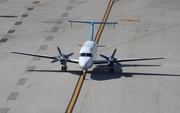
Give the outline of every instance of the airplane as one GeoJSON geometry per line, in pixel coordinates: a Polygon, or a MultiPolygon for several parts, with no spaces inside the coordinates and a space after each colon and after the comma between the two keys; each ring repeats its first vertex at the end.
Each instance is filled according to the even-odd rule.
{"type": "MultiPolygon", "coordinates": [[[[115,58],[115,56],[117,49],[115,48],[111,56],[109,56],[109,57],[102,54],[98,54],[105,60],[96,60],[97,54],[97,48],[101,46],[93,40],[94,28],[94,24],[117,24],[117,22],[99,22],[89,21],[73,20],[69,20],[70,23],[71,21],[71,25],[72,27],[72,22],[81,23],[86,23],[91,24],[90,35],[90,40],[85,42],[82,46],[79,53],[79,59],[74,59],[68,58],[74,54],[75,53],[64,54],[62,53],[60,48],[57,45],[57,49],[59,53],[58,57],[56,57],[48,55],[37,54],[24,52],[14,51],[8,51],[11,53],[25,55],[39,57],[43,58],[52,59],[51,63],[54,63],[59,61],[62,66],[61,69],[61,71],[66,71],[68,67],[67,66],[67,62],[75,63],[79,64],[79,66],[82,70],[83,73],[86,73],[88,69],[92,67],[95,64],[107,64],[107,67],[109,67],[109,71],[110,73],[114,73],[114,64],[116,64],[121,67],[123,67],[124,66],[120,63],[123,62],[137,61],[152,60],[165,59],[169,57],[169,54],[168,57],[158,57],[140,58],[133,58],[119,59],[115,58]]],[[[133,66],[160,66],[158,65],[137,65],[137,64],[133,66]]],[[[129,66],[128,64],[127,66],[129,66]]]]}

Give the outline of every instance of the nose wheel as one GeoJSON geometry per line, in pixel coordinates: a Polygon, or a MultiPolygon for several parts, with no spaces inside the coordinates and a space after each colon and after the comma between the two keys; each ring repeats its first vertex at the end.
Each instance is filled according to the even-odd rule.
{"type": "Polygon", "coordinates": [[[85,69],[84,68],[82,72],[85,73],[88,71],[85,69]]]}

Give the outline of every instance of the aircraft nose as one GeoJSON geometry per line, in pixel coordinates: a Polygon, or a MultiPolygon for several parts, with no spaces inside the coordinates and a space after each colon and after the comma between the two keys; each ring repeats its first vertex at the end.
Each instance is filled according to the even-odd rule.
{"type": "Polygon", "coordinates": [[[79,60],[79,64],[80,68],[87,68],[88,67],[88,63],[90,59],[88,58],[80,58],[79,60]]]}
{"type": "Polygon", "coordinates": [[[87,64],[88,63],[84,61],[80,61],[82,62],[79,62],[79,66],[82,68],[85,68],[87,64]]]}

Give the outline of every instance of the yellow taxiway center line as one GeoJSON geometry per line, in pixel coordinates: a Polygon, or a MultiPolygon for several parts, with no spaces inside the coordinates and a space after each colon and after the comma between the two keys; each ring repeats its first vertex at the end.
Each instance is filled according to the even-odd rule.
{"type": "MultiPolygon", "coordinates": [[[[67,108],[66,113],[71,113],[73,109],[78,96],[84,80],[85,76],[85,74],[84,74],[80,75],[80,76],[75,89],[70,102],[67,108]]],[[[114,2],[114,0],[110,0],[110,1],[104,16],[102,22],[106,22],[109,15],[111,9],[114,2]]],[[[102,33],[103,29],[105,25],[106,24],[101,24],[94,40],[94,42],[96,42],[98,44],[100,37],[102,33]]]]}
{"type": "MultiPolygon", "coordinates": [[[[102,22],[106,22],[110,12],[113,4],[114,2],[114,0],[110,0],[109,4],[106,11],[104,16],[102,22]]],[[[95,42],[98,44],[100,37],[104,28],[105,24],[101,24],[99,28],[95,38],[94,41],[95,42]]]]}
{"type": "Polygon", "coordinates": [[[71,113],[72,111],[78,96],[83,83],[85,77],[85,73],[84,73],[81,75],[80,76],[75,89],[73,95],[69,104],[67,108],[66,113],[71,113]]]}

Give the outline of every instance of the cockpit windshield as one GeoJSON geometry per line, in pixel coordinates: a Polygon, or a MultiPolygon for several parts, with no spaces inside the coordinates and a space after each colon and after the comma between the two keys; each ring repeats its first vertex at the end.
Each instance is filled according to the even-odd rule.
{"type": "Polygon", "coordinates": [[[80,56],[87,57],[92,57],[92,54],[90,53],[81,53],[80,56]]]}

